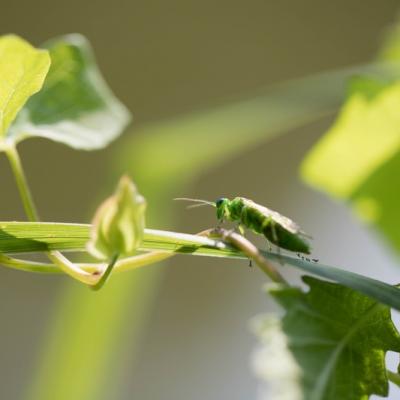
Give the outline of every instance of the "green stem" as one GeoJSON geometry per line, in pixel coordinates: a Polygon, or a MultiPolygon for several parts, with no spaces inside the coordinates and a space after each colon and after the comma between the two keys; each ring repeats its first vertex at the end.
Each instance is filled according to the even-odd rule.
{"type": "Polygon", "coordinates": [[[400,374],[398,373],[393,372],[389,370],[387,370],[387,376],[389,380],[390,381],[396,385],[400,387],[400,374]]]}
{"type": "Polygon", "coordinates": [[[50,273],[48,274],[57,273],[63,273],[58,267],[53,264],[30,261],[14,258],[4,254],[0,252],[0,264],[3,266],[14,269],[22,271],[40,273],[50,273]]]}
{"type": "MultiPolygon", "coordinates": [[[[26,214],[29,220],[33,222],[39,221],[38,214],[29,187],[17,149],[13,144],[4,149],[9,161],[13,172],[26,214]]],[[[80,269],[79,266],[75,265],[71,262],[58,251],[51,251],[46,253],[49,259],[55,263],[59,268],[72,277],[86,284],[91,285],[95,284],[98,278],[94,275],[80,269]]]]}
{"type": "Polygon", "coordinates": [[[229,243],[233,245],[237,248],[251,260],[255,261],[255,262],[264,273],[274,282],[282,284],[288,285],[288,283],[278,271],[278,270],[267,261],[260,252],[258,248],[243,236],[237,233],[219,228],[202,232],[203,235],[211,236],[216,236],[221,238],[229,243]]]}
{"type": "Polygon", "coordinates": [[[177,253],[166,251],[154,251],[147,253],[143,254],[122,259],[118,261],[115,267],[115,272],[124,272],[128,271],[144,266],[165,260],[178,254],[177,253]]]}
{"type": "Polygon", "coordinates": [[[108,279],[111,273],[114,268],[119,257],[118,253],[112,257],[110,262],[100,277],[100,278],[96,284],[91,287],[92,289],[96,291],[101,289],[108,279]]]}
{"type": "Polygon", "coordinates": [[[57,251],[50,251],[46,253],[49,259],[63,271],[70,276],[75,279],[83,283],[88,285],[92,285],[96,284],[99,278],[95,274],[89,273],[81,269],[78,265],[73,263],[69,260],[61,253],[57,251]]]}
{"type": "MultiPolygon", "coordinates": [[[[170,258],[176,255],[178,253],[163,251],[155,251],[118,260],[113,268],[113,272],[124,272],[129,271],[170,258]]],[[[61,274],[65,272],[56,264],[43,263],[19,259],[8,256],[4,254],[0,253],[0,264],[6,267],[22,271],[49,274],[61,274]]],[[[77,263],[76,266],[78,266],[81,271],[84,271],[98,278],[98,271],[104,270],[104,264],[96,263],[77,263]]]]}
{"type": "Polygon", "coordinates": [[[29,220],[33,222],[39,221],[39,217],[31,194],[19,155],[15,146],[8,146],[5,151],[11,166],[23,204],[26,214],[29,220]]]}

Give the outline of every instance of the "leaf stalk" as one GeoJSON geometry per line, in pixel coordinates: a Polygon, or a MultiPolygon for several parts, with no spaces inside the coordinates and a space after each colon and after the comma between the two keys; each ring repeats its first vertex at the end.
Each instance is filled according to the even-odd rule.
{"type": "MultiPolygon", "coordinates": [[[[19,154],[15,145],[10,145],[4,148],[6,154],[13,172],[25,212],[28,218],[31,222],[35,222],[39,221],[39,217],[26,177],[19,154]]],[[[69,260],[58,251],[53,250],[46,252],[49,259],[63,271],[75,279],[83,283],[90,285],[95,285],[100,278],[83,270],[77,265],[76,265],[69,260]]]]}

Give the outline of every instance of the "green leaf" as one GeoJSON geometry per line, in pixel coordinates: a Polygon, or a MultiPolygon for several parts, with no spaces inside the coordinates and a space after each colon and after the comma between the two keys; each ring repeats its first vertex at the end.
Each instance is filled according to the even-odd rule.
{"type": "MultiPolygon", "coordinates": [[[[87,242],[90,238],[90,233],[93,226],[86,224],[52,223],[41,222],[0,222],[0,253],[14,253],[41,252],[50,250],[71,251],[85,251],[87,242]]],[[[202,236],[151,229],[144,229],[143,242],[139,249],[142,251],[151,251],[160,250],[188,254],[211,255],[222,257],[229,256],[242,258],[246,258],[239,251],[220,241],[202,236]]]]}
{"type": "Polygon", "coordinates": [[[5,136],[10,125],[29,97],[40,90],[49,69],[50,63],[50,57],[46,50],[37,50],[24,40],[14,35],[0,36],[0,137],[5,136]]]}
{"type": "MultiPolygon", "coordinates": [[[[400,115],[398,111],[400,106],[400,81],[395,76],[377,79],[369,74],[353,79],[347,100],[333,126],[312,149],[303,162],[301,172],[304,180],[316,188],[326,192],[336,198],[349,201],[354,211],[364,222],[377,226],[394,248],[400,251],[400,232],[398,228],[400,221],[398,202],[400,195],[400,187],[396,184],[400,171],[400,115]]],[[[380,52],[380,59],[384,62],[398,62],[400,58],[400,24],[397,24],[389,35],[380,52]]]]}
{"type": "Polygon", "coordinates": [[[83,36],[76,34],[61,37],[44,44],[50,51],[52,63],[49,73],[45,81],[42,91],[30,99],[11,128],[9,134],[13,141],[18,142],[29,137],[44,137],[70,146],[76,149],[91,150],[102,148],[119,136],[130,120],[130,114],[124,106],[115,98],[102,77],[97,67],[90,45],[83,36]]]}
{"type": "Polygon", "coordinates": [[[284,308],[286,313],[280,324],[267,320],[260,333],[264,341],[264,348],[257,358],[257,369],[275,391],[274,395],[265,398],[271,400],[286,398],[293,400],[364,400],[373,394],[388,396],[388,382],[385,365],[385,355],[387,351],[400,352],[400,336],[391,320],[390,309],[361,294],[337,284],[325,282],[309,277],[302,277],[311,289],[306,293],[297,288],[273,287],[268,291],[284,308]],[[283,367],[288,371],[285,382],[283,367]],[[283,398],[282,394],[291,395],[283,398]],[[278,381],[280,388],[276,387],[278,381]]]}
{"type": "MultiPolygon", "coordinates": [[[[343,198],[349,198],[355,193],[371,174],[394,156],[400,150],[400,115],[398,111],[400,107],[400,82],[393,83],[376,81],[368,78],[358,78],[353,84],[350,94],[334,125],[314,147],[303,164],[302,171],[304,178],[313,185],[327,191],[336,197],[343,198]]],[[[370,208],[370,218],[374,218],[376,209],[370,208]]]]}
{"type": "Polygon", "coordinates": [[[296,257],[290,257],[278,255],[268,255],[264,253],[267,258],[271,258],[277,260],[278,262],[280,257],[287,264],[308,273],[337,282],[347,287],[355,290],[377,300],[382,303],[394,308],[400,311],[400,289],[394,286],[363,275],[357,274],[348,270],[319,263],[312,262],[296,257]]]}
{"type": "Polygon", "coordinates": [[[397,200],[400,196],[400,187],[395,184],[400,173],[400,100],[400,82],[391,83],[374,81],[359,78],[333,127],[313,148],[304,161],[302,167],[302,176],[310,185],[327,192],[334,197],[349,201],[357,215],[366,222],[377,226],[396,249],[400,250],[400,232],[398,228],[400,217],[397,200]]]}
{"type": "MultiPolygon", "coordinates": [[[[39,252],[50,250],[67,250],[84,251],[89,237],[92,226],[81,224],[45,223],[23,222],[0,222],[0,252],[5,253],[39,252]]],[[[400,311],[400,290],[396,287],[380,281],[339,268],[321,264],[294,257],[259,250],[265,258],[284,263],[320,277],[335,281],[371,297],[400,311]]],[[[166,252],[204,256],[243,259],[247,260],[247,256],[231,246],[221,241],[201,236],[151,229],[145,229],[142,243],[138,250],[147,252],[161,250],[166,252]]],[[[41,265],[31,264],[26,270],[49,273],[58,271],[54,268],[50,269],[51,265],[41,265]]],[[[14,262],[7,265],[13,267],[14,262]]]]}
{"type": "Polygon", "coordinates": [[[97,258],[110,258],[116,255],[124,256],[133,254],[142,243],[144,235],[146,202],[143,196],[140,195],[132,181],[126,175],[120,179],[118,187],[114,195],[110,197],[101,204],[95,215],[91,231],[91,238],[87,245],[88,251],[97,258]]]}

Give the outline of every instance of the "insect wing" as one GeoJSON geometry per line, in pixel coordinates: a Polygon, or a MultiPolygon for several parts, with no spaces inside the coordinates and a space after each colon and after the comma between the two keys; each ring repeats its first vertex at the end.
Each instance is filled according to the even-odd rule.
{"type": "Polygon", "coordinates": [[[300,228],[294,221],[282,215],[277,212],[273,211],[273,219],[291,233],[296,234],[302,233],[300,228]]]}
{"type": "Polygon", "coordinates": [[[295,222],[279,213],[268,208],[260,205],[251,200],[245,198],[241,198],[246,207],[247,206],[255,209],[261,213],[267,218],[271,218],[280,225],[288,231],[293,234],[297,234],[301,233],[301,229],[295,222]]]}

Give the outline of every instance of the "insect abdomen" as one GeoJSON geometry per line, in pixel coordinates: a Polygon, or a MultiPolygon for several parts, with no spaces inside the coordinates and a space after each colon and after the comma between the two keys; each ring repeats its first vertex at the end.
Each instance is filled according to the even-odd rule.
{"type": "Polygon", "coordinates": [[[273,221],[269,225],[265,227],[263,234],[269,241],[280,247],[294,252],[298,252],[308,254],[311,252],[309,244],[302,238],[300,234],[295,234],[290,232],[280,225],[273,221]]]}
{"type": "Polygon", "coordinates": [[[275,213],[267,208],[258,206],[251,201],[243,198],[238,198],[233,201],[237,202],[241,201],[240,216],[239,218],[241,223],[249,229],[256,233],[264,235],[270,242],[282,248],[295,252],[310,254],[310,245],[301,237],[301,233],[295,233],[291,232],[278,222],[276,217],[274,218],[275,213]]]}

